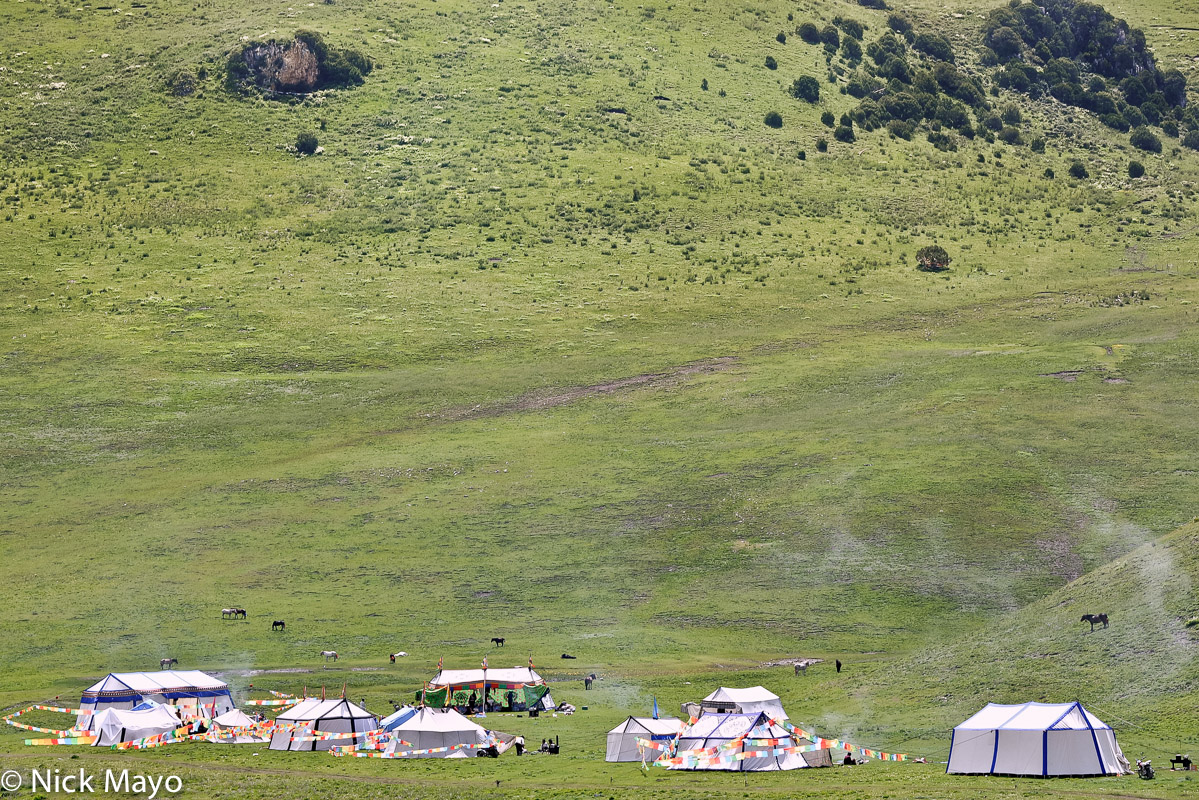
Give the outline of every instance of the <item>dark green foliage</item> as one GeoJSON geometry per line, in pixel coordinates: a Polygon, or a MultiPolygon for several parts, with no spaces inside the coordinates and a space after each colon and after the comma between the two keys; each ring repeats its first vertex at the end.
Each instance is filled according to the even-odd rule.
{"type": "Polygon", "coordinates": [[[1169,118],[1162,121],[1160,126],[1164,134],[1171,137],[1177,138],[1179,134],[1179,128],[1177,123],[1173,118],[1169,118]]]}
{"type": "Polygon", "coordinates": [[[1134,179],[1142,177],[1145,171],[1144,165],[1140,161],[1132,160],[1128,166],[1128,173],[1129,177],[1134,179]]]}
{"type": "Polygon", "coordinates": [[[1051,168],[1046,168],[1043,174],[1043,178],[1044,177],[1051,180],[1055,178],[1055,171],[1051,168]]]}
{"type": "Polygon", "coordinates": [[[785,32],[780,31],[776,37],[776,41],[781,44],[786,44],[787,37],[785,32]]]}
{"type": "Polygon", "coordinates": [[[1021,53],[1023,41],[1018,33],[1007,26],[998,26],[987,31],[984,42],[996,55],[1001,62],[1018,57],[1021,53]]]}
{"type": "Polygon", "coordinates": [[[1105,114],[1100,116],[1100,121],[1106,126],[1121,132],[1127,132],[1131,127],[1129,123],[1124,116],[1118,113],[1105,114]]]}
{"type": "Polygon", "coordinates": [[[767,55],[765,58],[765,64],[766,68],[772,70],[776,70],[778,65],[776,61],[773,56],[767,55]]]}
{"type": "Polygon", "coordinates": [[[1131,128],[1147,126],[1148,120],[1139,108],[1129,105],[1122,105],[1120,112],[1131,128]]]}
{"type": "Polygon", "coordinates": [[[810,22],[804,22],[797,28],[796,32],[805,43],[812,45],[819,44],[821,41],[820,31],[814,23],[810,22]]]}
{"type": "Polygon", "coordinates": [[[888,78],[905,83],[910,83],[911,79],[909,66],[906,60],[899,56],[892,56],[879,68],[878,73],[881,77],[888,78]]]}
{"type": "Polygon", "coordinates": [[[1162,144],[1159,138],[1146,127],[1139,127],[1132,131],[1130,142],[1134,147],[1148,152],[1159,153],[1162,151],[1162,144]]]}
{"type": "Polygon", "coordinates": [[[903,59],[906,53],[906,45],[898,38],[889,32],[867,46],[866,51],[875,64],[881,66],[894,56],[903,59]]]}
{"type": "Polygon", "coordinates": [[[1085,179],[1089,177],[1089,172],[1083,162],[1079,160],[1075,160],[1071,164],[1068,171],[1070,176],[1079,179],[1085,179]]]}
{"type": "Polygon", "coordinates": [[[179,97],[185,97],[194,94],[198,85],[198,81],[195,75],[187,70],[181,70],[173,75],[168,83],[168,87],[172,95],[179,97]]]}
{"type": "Polygon", "coordinates": [[[922,32],[916,36],[913,42],[913,48],[941,61],[954,62],[955,56],[952,47],[945,37],[936,33],[922,32]]]}
{"type": "Polygon", "coordinates": [[[840,47],[840,35],[836,27],[830,24],[825,26],[821,31],[820,37],[826,48],[835,51],[840,47]]]}
{"type": "Polygon", "coordinates": [[[871,76],[864,73],[856,73],[848,82],[846,86],[847,93],[852,96],[860,99],[872,94],[883,88],[881,83],[871,76]]]}
{"type": "Polygon", "coordinates": [[[991,113],[983,117],[980,121],[985,128],[991,131],[999,131],[1003,128],[1002,120],[997,114],[991,113]]]}
{"type": "Polygon", "coordinates": [[[247,44],[234,51],[228,59],[226,73],[226,86],[236,92],[253,87],[270,92],[303,93],[324,89],[349,87],[360,84],[373,69],[373,63],[369,58],[355,50],[334,48],[327,45],[319,33],[302,30],[295,33],[292,41],[284,43],[272,40],[247,44]],[[292,58],[293,62],[303,64],[307,61],[308,67],[290,72],[284,69],[285,58],[292,58]]]}
{"type": "Polygon", "coordinates": [[[883,98],[882,105],[892,118],[909,121],[920,120],[924,114],[923,108],[913,95],[907,92],[888,95],[883,98]]]}
{"type": "Polygon", "coordinates": [[[860,42],[856,39],[847,36],[842,39],[841,48],[841,52],[844,58],[852,65],[861,60],[863,51],[860,42]]]}
{"type": "Polygon", "coordinates": [[[820,85],[818,80],[810,76],[805,75],[795,80],[792,85],[790,91],[793,97],[804,100],[810,103],[814,103],[818,102],[820,95],[820,85]]]}
{"type": "Polygon", "coordinates": [[[709,87],[708,81],[705,77],[701,82],[701,90],[708,91],[709,87]]]}
{"type": "Polygon", "coordinates": [[[918,269],[925,271],[938,271],[946,269],[953,260],[941,245],[929,245],[919,249],[916,254],[918,269]]]}
{"type": "Polygon", "coordinates": [[[314,134],[310,132],[303,132],[297,135],[294,146],[297,153],[305,155],[311,155],[315,153],[319,145],[318,137],[314,134]]]}
{"type": "Polygon", "coordinates": [[[910,140],[914,132],[914,128],[911,123],[900,120],[891,120],[887,125],[887,129],[892,135],[905,140],[910,140]]]}
{"type": "Polygon", "coordinates": [[[846,143],[850,143],[855,142],[856,138],[852,127],[842,124],[837,127],[834,132],[834,138],[839,141],[846,143]]]}
{"type": "Polygon", "coordinates": [[[828,148],[828,140],[822,137],[817,140],[816,145],[818,152],[827,152],[828,148]]]}
{"type": "Polygon", "coordinates": [[[1199,129],[1192,128],[1181,138],[1181,143],[1190,149],[1199,150],[1199,129]]]}
{"type": "Polygon", "coordinates": [[[892,30],[902,35],[912,30],[910,22],[906,18],[899,14],[890,14],[887,19],[887,26],[892,30]]]}
{"type": "Polygon", "coordinates": [[[868,8],[880,10],[886,10],[889,8],[884,0],[858,0],[858,5],[868,8]]]}
{"type": "Polygon", "coordinates": [[[858,21],[837,16],[833,18],[833,23],[843,31],[847,36],[859,41],[863,38],[864,30],[863,25],[858,21]]]}
{"type": "Polygon", "coordinates": [[[833,112],[825,110],[821,115],[821,122],[827,127],[833,127],[835,123],[835,118],[833,112]]]}
{"type": "Polygon", "coordinates": [[[1007,104],[1001,111],[1001,117],[1003,122],[1008,125],[1019,125],[1022,121],[1022,116],[1018,107],[1014,104],[1007,104]]]}
{"type": "Polygon", "coordinates": [[[1012,145],[1019,145],[1023,143],[1023,139],[1019,130],[1012,126],[1006,126],[997,133],[997,138],[1006,143],[1012,145]]]}
{"type": "Polygon", "coordinates": [[[783,120],[780,114],[776,111],[772,111],[765,114],[764,123],[769,127],[777,129],[782,127],[783,123],[783,120]]]}
{"type": "Polygon", "coordinates": [[[949,152],[958,150],[957,144],[953,137],[941,131],[934,130],[929,132],[927,139],[936,149],[949,152]]]}
{"type": "Polygon", "coordinates": [[[1030,142],[1030,149],[1036,153],[1044,153],[1046,144],[1044,137],[1037,136],[1030,142]]]}
{"type": "Polygon", "coordinates": [[[801,161],[806,161],[806,151],[801,149],[797,154],[797,159],[801,161]]]}

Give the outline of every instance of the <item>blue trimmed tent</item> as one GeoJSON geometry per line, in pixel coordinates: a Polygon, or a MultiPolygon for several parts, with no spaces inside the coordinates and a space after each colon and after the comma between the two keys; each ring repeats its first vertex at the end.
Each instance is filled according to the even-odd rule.
{"type": "Polygon", "coordinates": [[[947,772],[953,774],[986,774],[1010,776],[1055,777],[1085,777],[1123,774],[1128,771],[1128,764],[1117,743],[1112,729],[1084,708],[1080,703],[1048,704],[1030,702],[1016,705],[990,704],[953,729],[947,772]]]}
{"type": "Polygon", "coordinates": [[[98,712],[108,709],[130,710],[148,701],[182,707],[197,716],[217,716],[235,708],[228,685],[219,679],[200,671],[192,670],[183,671],[166,670],[157,672],[111,673],[84,691],[80,703],[80,709],[98,712]]]}

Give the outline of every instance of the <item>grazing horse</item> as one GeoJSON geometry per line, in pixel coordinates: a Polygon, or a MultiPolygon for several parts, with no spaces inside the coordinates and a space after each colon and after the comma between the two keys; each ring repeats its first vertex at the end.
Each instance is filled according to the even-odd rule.
{"type": "Polygon", "coordinates": [[[272,622],[271,630],[274,631],[278,630],[281,631],[285,631],[285,622],[281,620],[276,620],[272,622]]]}
{"type": "Polygon", "coordinates": [[[1100,614],[1086,614],[1081,617],[1080,622],[1089,622],[1091,626],[1091,631],[1093,631],[1096,624],[1101,624],[1103,628],[1107,628],[1109,624],[1109,619],[1107,613],[1102,613],[1100,614]]]}
{"type": "Polygon", "coordinates": [[[239,617],[243,619],[247,619],[247,611],[243,608],[234,608],[233,613],[234,617],[239,617]]]}
{"type": "Polygon", "coordinates": [[[808,664],[806,661],[799,661],[794,664],[794,671],[796,676],[806,674],[806,671],[808,664]]]}
{"type": "Polygon", "coordinates": [[[498,647],[504,647],[505,639],[501,637],[494,637],[490,640],[498,647]]]}
{"type": "Polygon", "coordinates": [[[331,657],[335,663],[338,659],[338,653],[335,651],[321,651],[320,655],[324,657],[326,662],[326,664],[331,657]]]}
{"type": "Polygon", "coordinates": [[[223,608],[221,614],[222,612],[222,619],[231,618],[236,617],[237,609],[233,608],[223,608]]]}
{"type": "Polygon", "coordinates": [[[160,664],[160,669],[167,669],[173,665],[178,666],[178,659],[171,657],[173,658],[167,658],[161,659],[160,664]]]}

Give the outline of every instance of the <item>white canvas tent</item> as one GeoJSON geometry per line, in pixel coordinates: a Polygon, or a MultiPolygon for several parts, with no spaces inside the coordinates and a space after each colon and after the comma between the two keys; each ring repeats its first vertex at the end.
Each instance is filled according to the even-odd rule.
{"type": "Polygon", "coordinates": [[[1049,704],[1031,703],[1007,705],[991,703],[953,730],[947,772],[955,774],[984,774],[1049,777],[1062,776],[1082,777],[1120,774],[1127,771],[1128,764],[1117,743],[1112,729],[1084,708],[1080,703],[1049,704]]]}
{"type": "MultiPolygon", "coordinates": [[[[606,762],[619,762],[642,761],[644,757],[637,744],[637,738],[658,742],[667,742],[673,739],[680,731],[682,724],[678,718],[668,717],[659,719],[630,717],[607,733],[606,762]]],[[[661,752],[653,750],[646,750],[644,758],[648,761],[654,761],[661,752]]]]}
{"type": "Polygon", "coordinates": [[[736,759],[736,755],[746,751],[773,750],[795,745],[811,745],[810,739],[791,739],[791,734],[781,726],[770,724],[769,715],[761,712],[751,714],[728,713],[706,714],[684,729],[679,739],[676,754],[681,755],[688,751],[719,748],[718,752],[728,759],[695,764],[671,765],[671,769],[742,771],[775,771],[799,769],[811,766],[832,766],[828,749],[809,753],[792,753],[736,759]],[[793,743],[774,745],[768,748],[742,743],[734,747],[727,745],[745,733],[745,740],[780,739],[793,743]]]}
{"type": "Polygon", "coordinates": [[[236,744],[241,743],[264,743],[270,741],[271,735],[256,728],[260,724],[237,708],[213,719],[207,741],[218,743],[236,744]]]}
{"type": "Polygon", "coordinates": [[[91,722],[91,732],[98,737],[93,746],[107,746],[166,733],[180,728],[183,724],[174,710],[168,706],[157,705],[149,709],[138,711],[107,708],[95,715],[91,722]]]}
{"type": "Polygon", "coordinates": [[[300,750],[304,751],[327,750],[334,746],[362,745],[364,739],[361,735],[313,741],[296,741],[323,732],[363,734],[378,729],[378,718],[370,712],[343,698],[330,699],[308,698],[275,717],[277,726],[297,725],[294,729],[277,730],[273,733],[269,749],[276,750],[300,750]]]}
{"type": "Polygon", "coordinates": [[[394,738],[383,751],[389,756],[407,758],[447,758],[458,752],[465,752],[468,757],[476,755],[479,748],[460,748],[453,750],[448,749],[433,753],[419,753],[414,751],[449,748],[461,745],[486,745],[491,741],[486,730],[452,709],[441,710],[423,707],[408,719],[393,728],[390,732],[394,738]],[[400,744],[395,738],[404,740],[410,744],[400,744]]]}
{"type": "Polygon", "coordinates": [[[235,708],[228,685],[224,681],[197,670],[165,670],[156,672],[111,673],[83,692],[80,704],[81,709],[97,712],[110,708],[129,710],[146,701],[181,706],[188,715],[208,717],[219,715],[235,708]]]}
{"type": "Polygon", "coordinates": [[[773,720],[784,721],[790,719],[783,708],[779,697],[761,686],[745,688],[733,688],[721,687],[703,699],[700,705],[703,713],[726,713],[749,714],[764,712],[773,720]]]}

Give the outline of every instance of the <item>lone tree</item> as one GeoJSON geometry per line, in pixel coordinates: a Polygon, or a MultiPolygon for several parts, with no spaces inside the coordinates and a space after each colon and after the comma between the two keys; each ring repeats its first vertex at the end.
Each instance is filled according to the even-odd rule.
{"type": "Polygon", "coordinates": [[[810,103],[814,103],[818,102],[820,93],[820,83],[813,77],[805,75],[795,80],[792,85],[790,91],[793,97],[804,100],[810,103]]]}
{"type": "Polygon", "coordinates": [[[939,271],[947,269],[952,260],[946,250],[939,245],[929,245],[918,249],[916,256],[919,269],[925,271],[939,271]]]}
{"type": "Polygon", "coordinates": [[[780,114],[776,111],[771,111],[765,115],[764,122],[766,125],[772,128],[781,128],[783,124],[783,120],[780,114]]]}

